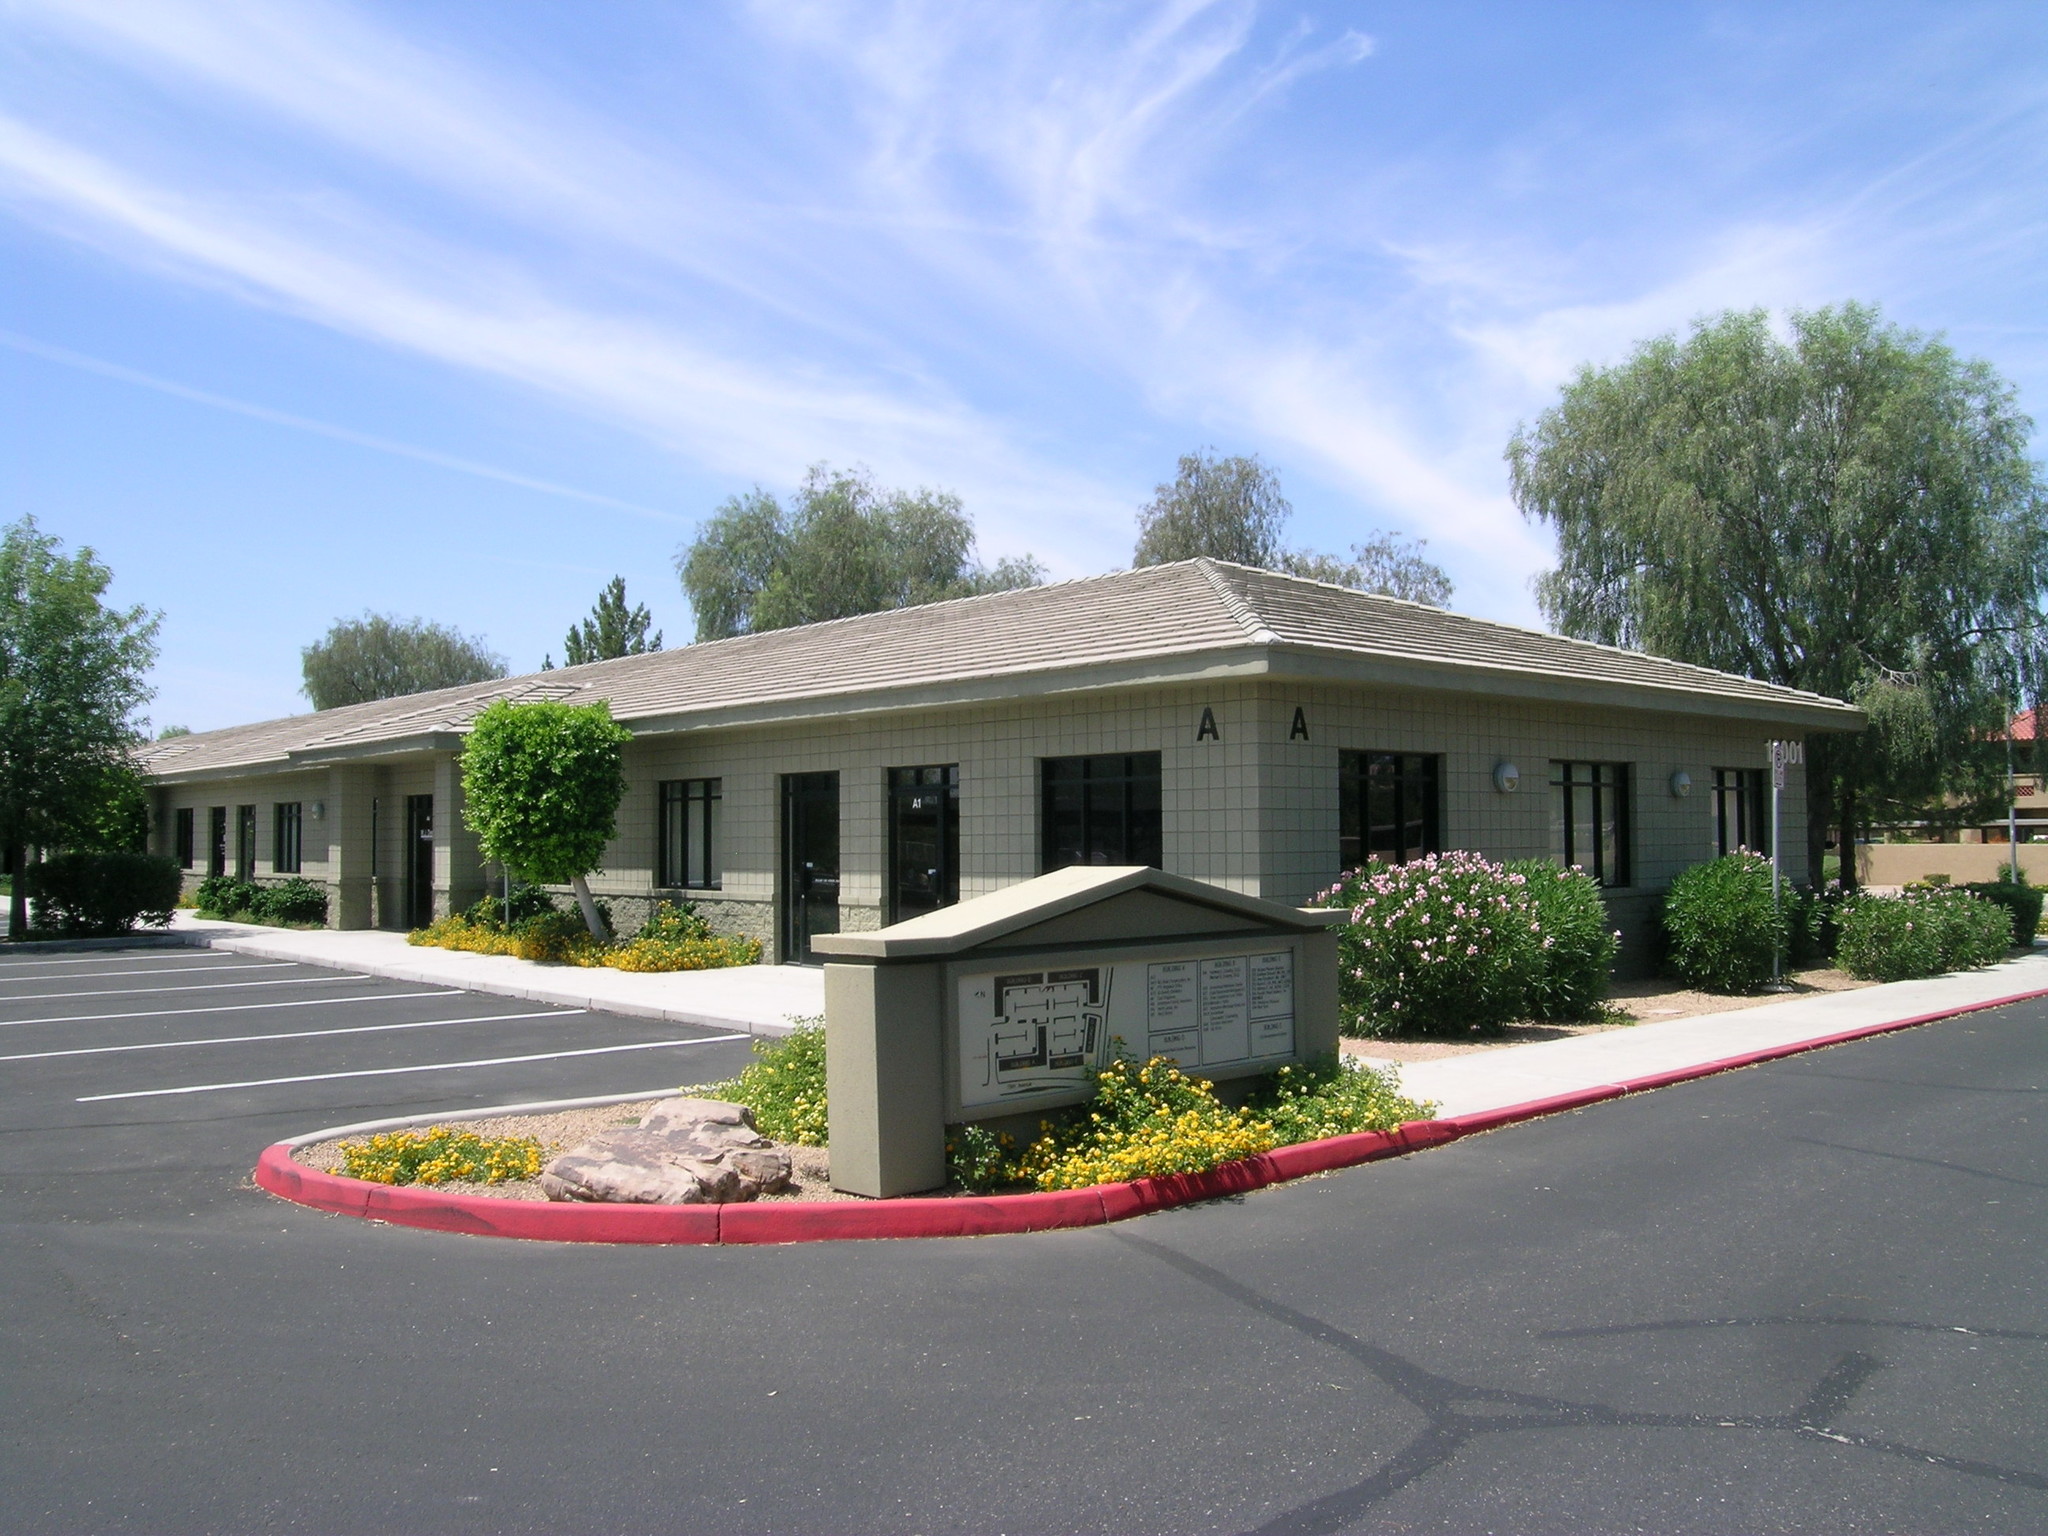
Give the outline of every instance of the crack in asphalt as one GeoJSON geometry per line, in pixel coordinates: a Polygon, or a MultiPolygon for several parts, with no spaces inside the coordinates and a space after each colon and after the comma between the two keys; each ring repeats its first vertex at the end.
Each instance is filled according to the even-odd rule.
{"type": "MultiPolygon", "coordinates": [[[[1321,1536],[1342,1531],[1373,1506],[1448,1462],[1469,1442],[1486,1434],[1586,1427],[1634,1429],[1726,1430],[1785,1433],[1906,1459],[2010,1485],[2048,1492],[2048,1475],[1943,1453],[1833,1426],[1885,1361],[1857,1350],[1843,1353],[1792,1411],[1784,1414],[1704,1414],[1631,1411],[1596,1401],[1583,1401],[1461,1382],[1274,1299],[1167,1245],[1118,1231],[1112,1235],[1214,1291],[1347,1356],[1425,1417],[1423,1430],[1374,1473],[1348,1487],[1286,1510],[1252,1529],[1263,1536],[1321,1536]],[[1473,1413],[1456,1406],[1462,1403],[1490,1404],[1520,1412],[1473,1413]]],[[[1725,1319],[1565,1331],[1538,1337],[1588,1337],[1690,1327],[1761,1326],[1767,1319],[1725,1319]]],[[[1906,1328],[2035,1341],[2043,1336],[2004,1330],[1966,1330],[1907,1323],[1906,1328]]],[[[1859,1319],[1793,1321],[1861,1323],[1859,1319]]]]}

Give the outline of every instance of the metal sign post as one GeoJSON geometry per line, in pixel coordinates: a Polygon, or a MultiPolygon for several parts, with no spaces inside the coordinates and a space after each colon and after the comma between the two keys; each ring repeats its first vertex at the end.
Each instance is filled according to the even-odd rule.
{"type": "MultiPolygon", "coordinates": [[[[1767,743],[1771,772],[1771,857],[1774,918],[1782,925],[1781,856],[1782,793],[1786,784],[1788,766],[1803,764],[1803,742],[1774,740],[1767,743]]],[[[1781,947],[1774,943],[1772,990],[1784,990],[1781,947]]],[[[1853,856],[1845,848],[1843,857],[1853,856]]]]}

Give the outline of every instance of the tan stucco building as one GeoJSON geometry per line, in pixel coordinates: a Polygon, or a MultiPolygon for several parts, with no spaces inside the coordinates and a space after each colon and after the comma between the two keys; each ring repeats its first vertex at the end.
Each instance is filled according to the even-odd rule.
{"type": "MultiPolygon", "coordinates": [[[[1263,571],[1199,560],[699,645],[172,739],[145,749],[155,793],[154,844],[190,871],[325,881],[334,925],[407,927],[475,901],[494,880],[461,816],[459,753],[468,721],[495,699],[604,701],[633,732],[617,837],[593,886],[628,927],[650,901],[688,897],[722,930],[761,936],[776,960],[808,960],[810,935],[875,927],[1072,863],[1149,864],[1256,896],[1301,904],[1358,860],[1468,847],[1494,857],[1553,856],[1595,871],[1638,955],[1659,893],[1683,867],[1764,837],[1768,740],[1862,728],[1859,711],[1819,695],[1263,571]]],[[[1791,877],[1804,878],[1804,791],[1795,768],[1784,799],[1782,854],[1791,877]]]]}

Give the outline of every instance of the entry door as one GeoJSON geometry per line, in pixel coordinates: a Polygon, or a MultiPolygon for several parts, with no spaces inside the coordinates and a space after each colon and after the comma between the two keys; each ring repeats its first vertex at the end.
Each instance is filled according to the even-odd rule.
{"type": "Polygon", "coordinates": [[[434,845],[434,797],[430,795],[407,796],[406,910],[408,927],[416,929],[429,926],[433,921],[434,845]]]}
{"type": "Polygon", "coordinates": [[[804,964],[819,963],[810,946],[814,936],[839,932],[840,849],[839,844],[839,776],[836,771],[783,776],[784,912],[783,959],[804,964]]]}

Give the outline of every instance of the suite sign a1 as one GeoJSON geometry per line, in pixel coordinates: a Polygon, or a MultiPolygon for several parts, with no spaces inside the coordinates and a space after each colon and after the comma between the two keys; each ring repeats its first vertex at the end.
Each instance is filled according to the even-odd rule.
{"type": "Polygon", "coordinates": [[[1025,1107],[1055,1098],[1077,1100],[1092,1092],[1092,1076],[1117,1054],[1165,1058],[1200,1076],[1263,1070],[1293,1058],[1295,1051],[1297,949],[1286,941],[1269,939],[1242,947],[1117,957],[1076,965],[1071,954],[1041,967],[1026,962],[957,974],[954,980],[956,1089],[961,1110],[986,1112],[1025,1107]]]}

